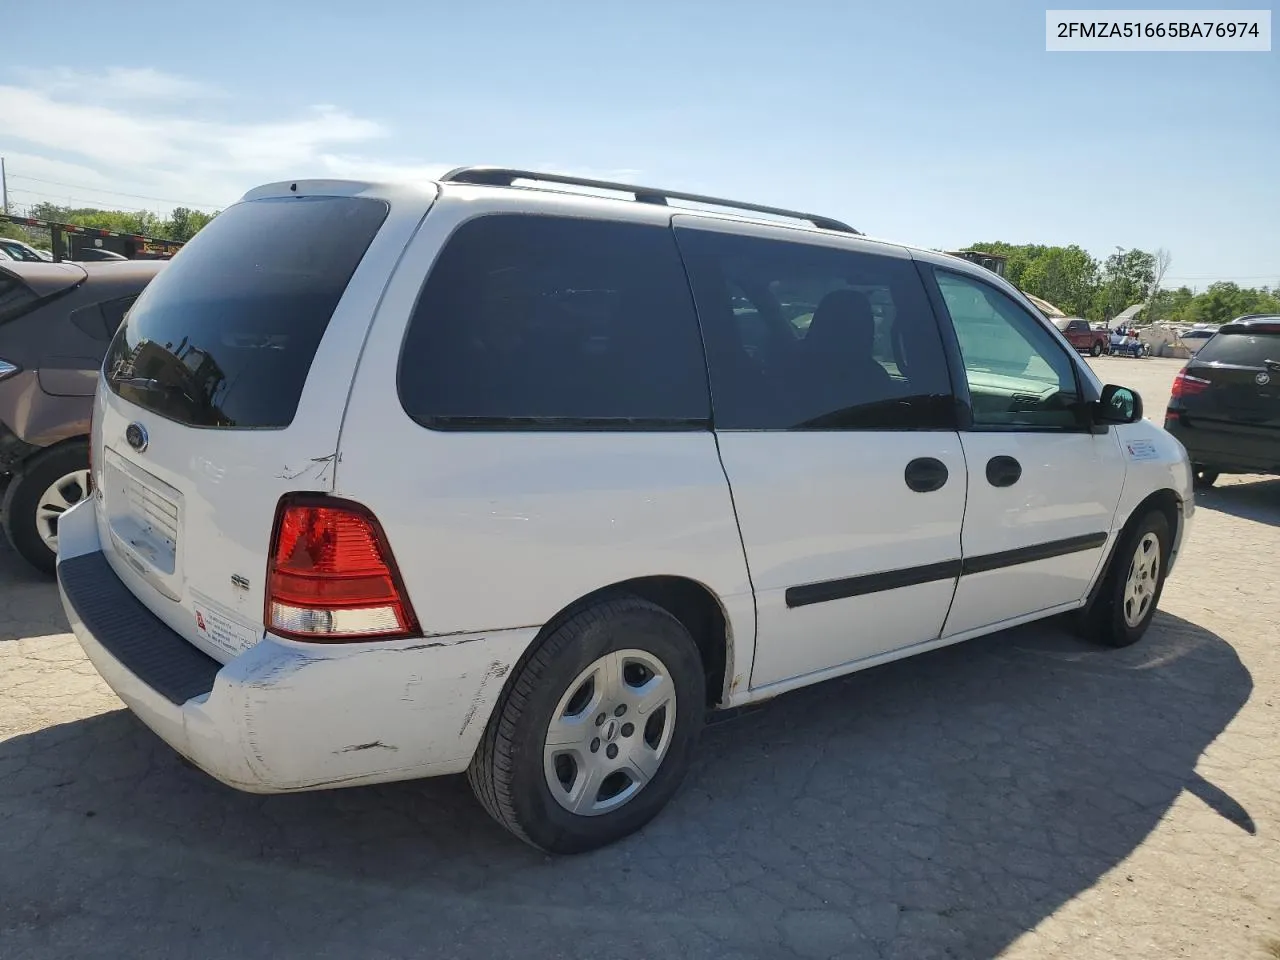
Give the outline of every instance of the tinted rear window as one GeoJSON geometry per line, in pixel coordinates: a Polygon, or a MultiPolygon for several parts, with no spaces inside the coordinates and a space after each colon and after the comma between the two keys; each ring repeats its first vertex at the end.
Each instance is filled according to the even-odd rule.
{"type": "Polygon", "coordinates": [[[488,215],[463,224],[447,244],[427,280],[410,323],[397,377],[403,408],[419,423],[439,429],[672,429],[707,426],[711,403],[698,325],[682,263],[670,230],[657,226],[528,215],[488,215]]]}
{"type": "Polygon", "coordinates": [[[105,368],[111,388],[122,397],[167,418],[199,427],[280,428],[292,422],[315,353],[341,295],[388,213],[386,203],[363,198],[291,197],[247,202],[229,208],[202,230],[146,289],[133,306],[108,351],[105,368]]]}
{"type": "Polygon", "coordinates": [[[1206,343],[1196,355],[1197,361],[1256,366],[1262,366],[1266,360],[1280,362],[1280,333],[1219,333],[1206,343]]]}
{"type": "Polygon", "coordinates": [[[0,322],[11,319],[22,314],[26,308],[37,301],[38,297],[32,290],[15,277],[0,269],[0,322]]]}
{"type": "Polygon", "coordinates": [[[129,309],[137,299],[137,294],[127,297],[90,304],[73,311],[70,316],[72,323],[91,338],[103,341],[110,341],[119,327],[129,309]]]}

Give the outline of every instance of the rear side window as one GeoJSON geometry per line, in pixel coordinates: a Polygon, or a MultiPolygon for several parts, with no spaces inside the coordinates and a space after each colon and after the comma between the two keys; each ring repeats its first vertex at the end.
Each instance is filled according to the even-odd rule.
{"type": "Polygon", "coordinates": [[[1280,327],[1273,332],[1258,333],[1246,332],[1219,333],[1208,340],[1196,355],[1196,361],[1251,366],[1262,366],[1268,361],[1280,364],[1280,327]]]}
{"type": "Polygon", "coordinates": [[[0,269],[0,322],[17,317],[38,300],[37,295],[16,277],[0,269]]]}
{"type": "Polygon", "coordinates": [[[676,232],[688,266],[707,345],[717,428],[732,430],[954,429],[955,410],[941,337],[925,291],[911,261],[816,245],[682,228],[676,232]]]}
{"type": "Polygon", "coordinates": [[[424,286],[408,329],[398,371],[398,391],[406,413],[427,427],[460,429],[676,429],[708,426],[710,410],[706,372],[697,321],[679,255],[669,229],[656,226],[531,215],[487,215],[462,224],[444,248],[424,286]]]}
{"type": "Polygon", "coordinates": [[[235,428],[281,428],[291,423],[316,350],[347,284],[388,213],[384,201],[343,197],[291,197],[247,202],[228,208],[199,233],[138,298],[108,350],[105,366],[109,384],[117,394],[164,417],[193,426],[235,428]]]}
{"type": "Polygon", "coordinates": [[[70,318],[73,324],[93,339],[110,341],[121,324],[126,313],[136,300],[137,294],[127,297],[91,304],[73,311],[70,318]]]}

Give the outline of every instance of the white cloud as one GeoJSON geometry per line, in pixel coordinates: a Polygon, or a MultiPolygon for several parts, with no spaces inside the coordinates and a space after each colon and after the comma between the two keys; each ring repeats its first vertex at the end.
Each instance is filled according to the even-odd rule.
{"type": "Polygon", "coordinates": [[[356,179],[374,181],[409,183],[435,179],[454,168],[457,164],[435,164],[399,163],[355,156],[325,154],[318,158],[326,176],[342,179],[356,179]]]}
{"type": "Polygon", "coordinates": [[[179,101],[223,97],[222,91],[211,85],[148,68],[111,67],[100,73],[91,73],[64,66],[47,69],[18,69],[17,74],[26,80],[26,86],[36,88],[46,93],[73,96],[83,100],[97,102],[118,100],[131,101],[179,101]]]}
{"type": "MultiPolygon", "coordinates": [[[[448,169],[448,164],[401,163],[361,155],[370,147],[389,133],[376,121],[332,105],[316,105],[287,119],[232,121],[210,115],[203,99],[213,102],[219,92],[199,83],[149,70],[114,68],[94,76],[65,68],[26,76],[28,84],[0,85],[0,153],[7,155],[18,202],[79,200],[164,211],[176,204],[224,206],[260,183],[293,177],[316,176],[400,180],[427,179],[448,169]],[[116,193],[99,194],[93,188],[116,193]]],[[[230,101],[223,98],[216,105],[225,109],[230,101]]]]}

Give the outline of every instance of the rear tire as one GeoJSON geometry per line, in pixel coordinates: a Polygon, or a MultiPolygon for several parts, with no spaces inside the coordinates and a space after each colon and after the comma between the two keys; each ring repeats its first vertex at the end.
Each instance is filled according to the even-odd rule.
{"type": "Polygon", "coordinates": [[[1103,350],[1101,342],[1095,340],[1090,350],[1091,356],[1096,357],[1094,358],[1101,356],[1103,350]]]}
{"type": "Polygon", "coordinates": [[[1193,485],[1198,488],[1209,488],[1213,486],[1219,478],[1220,474],[1218,470],[1198,465],[1193,466],[1193,485]]]}
{"type": "Polygon", "coordinates": [[[666,610],[634,596],[624,595],[585,607],[556,624],[518,668],[497,703],[467,774],[475,795],[495,820],[525,842],[553,854],[578,853],[606,845],[639,830],[663,809],[683,780],[704,722],[705,679],[699,650],[684,626],[666,610]]]}
{"type": "Polygon", "coordinates": [[[1085,632],[1089,637],[1106,646],[1123,647],[1136,643],[1146,632],[1157,608],[1165,580],[1172,543],[1168,519],[1162,511],[1152,510],[1143,516],[1122,538],[1111,561],[1093,608],[1085,615],[1085,632]]]}
{"type": "Polygon", "coordinates": [[[54,574],[56,567],[56,513],[72,506],[87,494],[87,473],[89,466],[89,449],[85,441],[73,441],[54,447],[31,458],[11,480],[5,494],[3,504],[3,526],[8,539],[18,553],[33,566],[47,574],[54,574]]]}

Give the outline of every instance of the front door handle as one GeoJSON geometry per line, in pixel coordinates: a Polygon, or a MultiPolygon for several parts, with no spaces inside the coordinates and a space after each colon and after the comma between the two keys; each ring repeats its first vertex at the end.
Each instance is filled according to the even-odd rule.
{"type": "Polygon", "coordinates": [[[923,457],[914,459],[907,464],[904,473],[905,482],[910,489],[916,492],[933,492],[944,486],[949,478],[949,470],[943,462],[933,457],[923,457]]]}
{"type": "Polygon", "coordinates": [[[1014,458],[1003,454],[990,459],[986,466],[986,477],[989,483],[996,487],[1006,487],[1011,486],[1019,480],[1022,473],[1021,464],[1014,458]]]}

